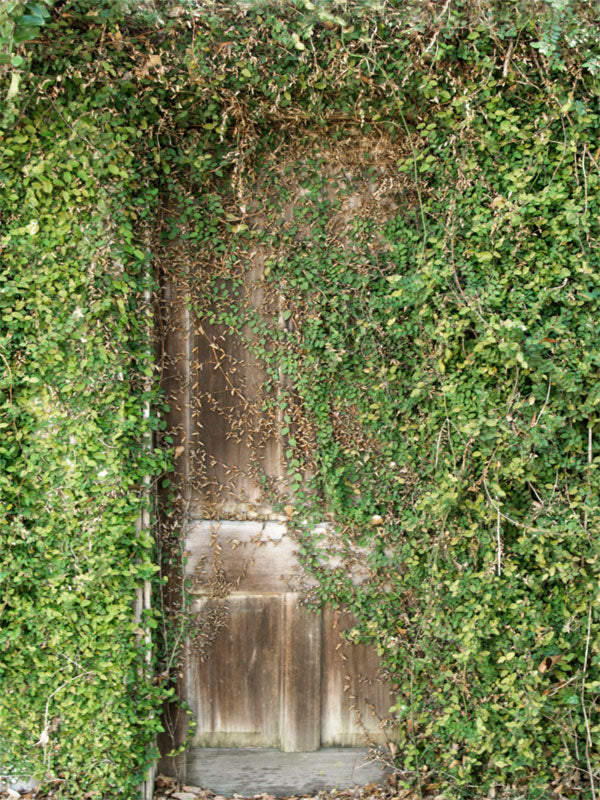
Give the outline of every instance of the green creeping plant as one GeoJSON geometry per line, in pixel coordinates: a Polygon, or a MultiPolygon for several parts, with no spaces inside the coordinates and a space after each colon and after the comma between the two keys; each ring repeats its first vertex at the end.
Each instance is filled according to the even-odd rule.
{"type": "Polygon", "coordinates": [[[268,374],[269,395],[256,420],[278,420],[292,498],[264,476],[263,483],[298,527],[306,569],[316,579],[307,604],[345,606],[357,617],[349,638],[374,644],[395,687],[393,750],[401,784],[463,799],[494,790],[508,797],[595,797],[599,765],[598,540],[598,368],[596,330],[599,311],[598,10],[572,2],[450,5],[442,15],[417,3],[310,3],[213,6],[199,15],[190,5],[39,1],[6,3],[0,11],[1,144],[0,389],[0,669],[7,688],[0,699],[0,773],[32,775],[68,798],[136,797],[155,754],[163,704],[174,695],[178,643],[196,630],[185,582],[175,609],[165,606],[164,582],[181,560],[179,489],[172,470],[177,454],[155,362],[150,302],[173,269],[188,281],[191,314],[242,340],[268,374]],[[136,620],[132,609],[144,581],[152,583],[153,607],[136,620]],[[309,525],[326,517],[333,525],[317,542],[309,525]],[[265,300],[259,314],[248,299],[249,280],[265,300]],[[264,258],[261,275],[248,276],[257,254],[264,258]],[[335,553],[341,566],[328,570],[323,553],[335,553]],[[352,581],[358,561],[366,578],[352,581]]]}

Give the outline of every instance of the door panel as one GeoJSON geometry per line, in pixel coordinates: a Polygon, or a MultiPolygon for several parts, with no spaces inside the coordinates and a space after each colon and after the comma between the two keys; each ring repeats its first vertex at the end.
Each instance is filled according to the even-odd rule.
{"type": "Polygon", "coordinates": [[[202,473],[202,484],[194,498],[195,511],[205,518],[244,518],[268,515],[270,509],[264,505],[259,475],[263,474],[272,479],[281,479],[283,475],[279,438],[275,435],[278,424],[274,409],[261,413],[265,373],[257,359],[239,339],[226,333],[223,326],[210,324],[204,320],[196,325],[194,333],[194,349],[197,359],[194,364],[194,402],[197,410],[193,421],[196,445],[192,456],[196,462],[196,469],[202,473]]]}
{"type": "Polygon", "coordinates": [[[272,747],[287,751],[314,751],[320,747],[320,698],[321,632],[320,617],[307,613],[299,604],[297,595],[288,593],[267,595],[235,595],[224,600],[208,601],[222,613],[220,631],[203,651],[202,657],[191,657],[188,661],[186,685],[197,726],[193,742],[196,746],[217,747],[272,747]]]}
{"type": "MultiPolygon", "coordinates": [[[[192,434],[194,445],[190,454],[195,463],[195,472],[202,477],[193,494],[193,508],[198,516],[205,519],[241,519],[266,518],[272,513],[261,484],[264,476],[281,490],[285,483],[282,452],[280,411],[275,405],[265,402],[276,397],[277,389],[266,391],[267,374],[263,364],[252,350],[253,331],[246,325],[238,336],[230,333],[224,324],[212,320],[210,299],[204,299],[191,331],[193,357],[190,367],[194,411],[192,422],[192,434]]],[[[241,286],[239,269],[232,268],[226,275],[219,274],[219,285],[270,327],[279,325],[279,309],[267,305],[263,287],[264,255],[255,249],[246,257],[241,286]]],[[[215,275],[218,265],[206,266],[203,281],[206,285],[215,275]]]]}
{"type": "Polygon", "coordinates": [[[281,598],[277,595],[257,596],[238,595],[212,602],[225,612],[224,624],[201,658],[189,658],[187,685],[188,702],[193,710],[197,725],[193,744],[210,747],[279,747],[280,664],[280,647],[282,632],[281,598]]]}

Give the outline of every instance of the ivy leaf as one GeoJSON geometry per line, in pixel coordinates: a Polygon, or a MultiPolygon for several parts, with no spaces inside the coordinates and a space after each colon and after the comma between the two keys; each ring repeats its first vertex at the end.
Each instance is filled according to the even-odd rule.
{"type": "Polygon", "coordinates": [[[18,95],[20,82],[21,78],[20,74],[16,73],[11,73],[11,80],[7,94],[6,98],[8,102],[13,99],[18,95]]]}
{"type": "Polygon", "coordinates": [[[14,34],[14,39],[15,43],[23,43],[31,40],[37,37],[40,31],[40,27],[38,26],[25,25],[16,27],[14,34]]]}
{"type": "Polygon", "coordinates": [[[20,18],[19,23],[25,26],[29,26],[28,25],[41,27],[44,23],[44,19],[40,16],[36,14],[25,14],[20,18]]]}

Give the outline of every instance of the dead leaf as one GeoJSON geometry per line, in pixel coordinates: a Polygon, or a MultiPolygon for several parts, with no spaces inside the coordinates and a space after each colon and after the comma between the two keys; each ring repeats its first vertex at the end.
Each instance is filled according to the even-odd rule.
{"type": "Polygon", "coordinates": [[[184,452],[185,451],[185,447],[181,445],[180,445],[175,448],[174,453],[174,458],[176,459],[180,457],[184,452]]]}
{"type": "Polygon", "coordinates": [[[546,656],[538,666],[538,672],[543,673],[553,668],[562,658],[562,654],[558,654],[560,655],[546,656]]]}
{"type": "Polygon", "coordinates": [[[162,68],[162,61],[160,55],[156,54],[151,54],[140,69],[135,70],[137,77],[145,77],[149,75],[150,70],[155,68],[158,69],[162,68]]]}

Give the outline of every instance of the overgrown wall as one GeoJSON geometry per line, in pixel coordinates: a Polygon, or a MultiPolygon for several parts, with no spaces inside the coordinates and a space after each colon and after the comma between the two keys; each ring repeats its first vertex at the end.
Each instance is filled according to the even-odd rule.
{"type": "MultiPolygon", "coordinates": [[[[131,610],[137,587],[154,571],[153,539],[137,527],[145,474],[157,474],[162,457],[148,455],[143,442],[160,409],[144,421],[145,379],[151,372],[143,294],[152,257],[161,247],[153,232],[161,201],[161,236],[181,243],[178,268],[196,268],[196,311],[211,309],[234,335],[253,323],[258,352],[287,395],[286,453],[293,496],[278,497],[291,519],[334,519],[335,536],[317,540],[298,527],[306,566],[319,581],[311,601],[347,605],[359,618],[352,637],[374,642],[398,689],[399,738],[393,746],[402,782],[465,798],[492,787],[517,795],[593,797],[598,783],[598,377],[597,343],[599,198],[597,12],[591,3],[347,3],[343,4],[174,5],[133,15],[118,4],[62,3],[36,26],[35,39],[4,72],[12,97],[3,110],[2,235],[2,442],[3,559],[1,724],[5,763],[60,779],[67,797],[132,795],[150,757],[163,690],[143,670],[144,648],[131,610]],[[352,136],[374,143],[357,154],[351,181],[389,180],[390,203],[336,227],[343,206],[323,202],[324,151],[347,150],[352,136]],[[275,252],[264,279],[265,292],[282,293],[287,327],[275,336],[232,295],[226,280],[244,279],[244,256],[258,246],[275,252]],[[301,225],[276,225],[291,185],[302,185],[301,225]],[[251,217],[253,180],[260,183],[261,227],[251,217]],[[358,558],[369,574],[359,586],[347,579],[358,558]],[[385,173],[377,173],[377,143],[385,142],[385,173]],[[212,278],[197,265],[219,262],[222,272],[212,278]],[[286,174],[272,158],[291,151],[286,174]]],[[[157,672],[174,662],[168,634],[157,672]]]]}
{"type": "Polygon", "coordinates": [[[91,87],[74,65],[69,74],[60,56],[73,47],[75,31],[65,32],[63,21],[47,35],[57,37],[55,55],[35,61],[14,103],[3,103],[0,209],[0,409],[1,588],[0,593],[0,776],[33,775],[67,797],[133,797],[153,753],[161,693],[146,666],[146,631],[157,624],[152,616],[135,619],[136,597],[145,580],[156,575],[153,531],[139,528],[145,501],[143,477],[156,474],[157,458],[146,450],[154,420],[144,418],[145,385],[153,380],[152,313],[143,293],[152,286],[151,254],[140,235],[149,207],[148,195],[138,196],[146,177],[135,156],[136,134],[113,100],[119,90],[101,82],[91,87]]]}

